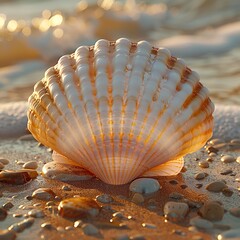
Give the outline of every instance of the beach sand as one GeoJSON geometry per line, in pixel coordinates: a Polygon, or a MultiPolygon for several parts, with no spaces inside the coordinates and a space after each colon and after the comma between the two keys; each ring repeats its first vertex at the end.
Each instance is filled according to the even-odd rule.
{"type": "Polygon", "coordinates": [[[228,228],[240,228],[240,218],[237,218],[228,213],[229,209],[239,207],[239,184],[235,179],[239,177],[240,165],[237,161],[225,164],[220,161],[221,154],[231,154],[236,159],[240,152],[240,145],[236,144],[234,145],[225,144],[218,153],[209,163],[209,168],[202,168],[198,166],[200,161],[209,158],[207,152],[203,149],[194,154],[188,155],[185,159],[185,170],[181,172],[178,176],[157,178],[162,188],[153,194],[143,195],[144,199],[143,203],[135,203],[132,199],[133,193],[129,191],[129,184],[118,186],[108,185],[97,179],[65,183],[54,180],[44,178],[41,174],[41,170],[43,165],[51,160],[51,154],[49,150],[44,147],[38,145],[38,143],[28,135],[20,138],[0,140],[0,157],[10,161],[9,165],[5,165],[4,170],[13,170],[22,169],[22,165],[26,162],[36,160],[38,164],[38,177],[27,183],[22,185],[6,184],[0,183],[2,196],[0,199],[0,205],[4,206],[9,202],[13,204],[13,207],[9,209],[7,218],[1,222],[1,229],[6,229],[15,223],[20,222],[29,217],[28,214],[33,209],[43,211],[44,217],[35,217],[33,225],[20,233],[17,233],[17,239],[76,239],[80,237],[83,239],[121,239],[120,236],[127,235],[133,239],[137,234],[146,237],[138,239],[211,239],[215,236],[228,228]],[[89,236],[83,233],[82,229],[73,227],[74,221],[70,219],[66,219],[58,215],[56,208],[53,212],[46,208],[48,200],[30,199],[33,191],[42,187],[51,189],[59,197],[54,202],[54,208],[58,205],[60,200],[75,196],[76,195],[93,198],[101,194],[108,194],[112,196],[114,200],[112,203],[102,204],[111,206],[111,208],[103,207],[99,215],[90,219],[83,219],[84,222],[92,222],[100,231],[99,235],[89,236]],[[208,200],[217,201],[221,202],[226,212],[222,221],[214,222],[214,227],[207,230],[190,227],[189,220],[196,216],[200,206],[208,200]],[[192,206],[186,217],[177,222],[167,221],[163,214],[163,205],[170,200],[174,201],[187,202],[189,206],[192,206]],[[226,196],[222,193],[210,192],[206,189],[206,185],[217,180],[225,180],[227,185],[233,193],[231,196],[226,196]],[[114,211],[123,213],[124,218],[118,221],[126,224],[126,227],[120,227],[118,223],[112,224],[109,222],[114,211]],[[208,176],[201,180],[195,180],[194,175],[200,172],[205,172],[208,176]],[[174,191],[183,195],[182,199],[178,200],[170,199],[174,191]],[[52,225],[52,229],[45,229],[40,225],[49,221],[52,225]],[[221,172],[231,168],[234,174],[222,175],[221,172]],[[142,226],[143,223],[154,224],[155,228],[147,228],[142,226]],[[197,188],[197,184],[202,184],[201,188],[197,188]],[[19,217],[12,217],[15,213],[19,217]],[[127,218],[132,215],[132,219],[127,218]]]}

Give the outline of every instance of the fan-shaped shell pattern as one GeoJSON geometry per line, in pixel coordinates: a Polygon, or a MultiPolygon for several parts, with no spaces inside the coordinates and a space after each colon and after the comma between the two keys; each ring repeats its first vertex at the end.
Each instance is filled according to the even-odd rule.
{"type": "Polygon", "coordinates": [[[78,163],[84,168],[93,173],[104,182],[112,184],[124,184],[139,176],[168,175],[176,174],[181,170],[183,163],[182,157],[188,153],[195,151],[202,147],[212,134],[213,120],[212,114],[214,107],[208,96],[208,91],[199,81],[199,77],[197,73],[190,70],[182,60],[171,56],[168,50],[154,47],[145,41],[133,43],[127,39],[119,39],[115,42],[100,40],[93,46],[81,46],[73,54],[61,57],[56,65],[47,70],[44,78],[35,85],[33,94],[29,97],[28,128],[36,139],[71,161],[78,163]]]}

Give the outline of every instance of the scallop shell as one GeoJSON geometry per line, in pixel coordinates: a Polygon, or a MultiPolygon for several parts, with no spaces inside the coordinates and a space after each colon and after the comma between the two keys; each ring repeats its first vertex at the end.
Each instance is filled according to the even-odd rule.
{"type": "Polygon", "coordinates": [[[35,85],[33,94],[29,97],[28,128],[38,141],[56,151],[66,162],[78,164],[95,175],[103,181],[110,184],[125,184],[140,176],[159,176],[174,175],[180,172],[183,165],[183,156],[200,149],[212,135],[214,106],[209,98],[207,89],[200,84],[198,74],[188,68],[182,60],[171,56],[167,49],[156,48],[146,41],[134,43],[127,39],[122,38],[113,42],[105,40],[98,40],[94,46],[81,46],[72,54],[61,57],[56,65],[47,70],[43,79],[35,85]]]}

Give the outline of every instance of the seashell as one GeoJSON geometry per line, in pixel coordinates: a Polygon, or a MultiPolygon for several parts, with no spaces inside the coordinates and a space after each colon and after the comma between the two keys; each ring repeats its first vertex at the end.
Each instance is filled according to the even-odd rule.
{"type": "Polygon", "coordinates": [[[214,106],[209,98],[207,89],[200,83],[198,74],[188,68],[182,60],[171,56],[168,50],[154,47],[149,43],[145,41],[134,43],[127,39],[122,38],[113,42],[105,40],[98,40],[94,46],[81,46],[72,54],[61,57],[56,65],[47,70],[43,79],[36,84],[33,92],[29,99],[28,122],[28,128],[35,138],[40,142],[58,153],[55,161],[77,164],[95,175],[103,181],[110,184],[125,184],[140,176],[165,176],[178,174],[183,165],[183,156],[201,148],[212,135],[214,106]]]}

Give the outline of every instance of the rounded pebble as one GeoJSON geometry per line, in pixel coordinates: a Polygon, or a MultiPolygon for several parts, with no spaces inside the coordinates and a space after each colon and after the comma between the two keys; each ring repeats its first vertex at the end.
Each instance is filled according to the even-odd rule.
{"type": "Polygon", "coordinates": [[[172,201],[168,202],[164,205],[164,210],[163,208],[164,214],[165,216],[169,216],[168,215],[173,213],[177,214],[177,217],[182,219],[183,218],[185,217],[189,209],[189,207],[186,203],[180,202],[170,202],[172,201]]]}
{"type": "Polygon", "coordinates": [[[15,237],[17,237],[15,232],[12,230],[0,230],[0,239],[3,240],[13,240],[17,238],[15,237]]]}
{"type": "Polygon", "coordinates": [[[238,156],[236,160],[237,163],[240,163],[240,156],[238,156]]]}
{"type": "Polygon", "coordinates": [[[24,169],[37,169],[38,167],[38,163],[35,161],[30,161],[26,162],[23,166],[24,169]]]}
{"type": "Polygon", "coordinates": [[[96,228],[93,224],[87,223],[85,224],[83,224],[82,227],[81,227],[85,235],[89,235],[89,236],[98,234],[99,232],[98,228],[96,228]]]}
{"type": "Polygon", "coordinates": [[[2,221],[7,217],[7,213],[6,209],[2,208],[0,208],[0,221],[2,221]]]}
{"type": "Polygon", "coordinates": [[[133,197],[132,197],[131,201],[137,204],[139,204],[143,203],[145,199],[144,198],[142,194],[138,193],[134,193],[133,197]]]}
{"type": "Polygon", "coordinates": [[[169,198],[177,200],[183,199],[184,197],[184,195],[180,193],[176,192],[173,192],[169,194],[169,198]]]}
{"type": "Polygon", "coordinates": [[[82,220],[78,220],[74,222],[74,226],[75,228],[79,228],[80,227],[84,224],[82,220]]]}
{"type": "Polygon", "coordinates": [[[40,200],[44,200],[46,201],[53,200],[55,198],[55,194],[51,189],[47,188],[40,188],[36,190],[35,190],[32,195],[32,197],[40,200]]]}
{"type": "Polygon", "coordinates": [[[0,169],[1,171],[4,167],[4,163],[3,165],[0,161],[0,169]]]}
{"type": "Polygon", "coordinates": [[[206,176],[207,175],[203,172],[201,172],[196,174],[195,174],[194,178],[197,180],[201,180],[205,178],[206,176]]]}
{"type": "Polygon", "coordinates": [[[222,192],[225,196],[230,197],[233,195],[233,190],[227,187],[223,189],[222,192]]]}
{"type": "Polygon", "coordinates": [[[113,198],[108,194],[100,194],[102,195],[98,195],[96,198],[97,201],[103,203],[109,203],[113,202],[113,198]]]}
{"type": "Polygon", "coordinates": [[[65,185],[63,187],[62,185],[62,190],[67,191],[71,191],[71,188],[69,186],[65,185]]]}
{"type": "Polygon", "coordinates": [[[4,158],[0,158],[0,163],[4,165],[10,164],[9,163],[10,161],[9,160],[4,158]]]}
{"type": "Polygon", "coordinates": [[[76,198],[72,198],[66,199],[60,202],[58,206],[59,214],[61,216],[65,218],[69,218],[73,219],[77,218],[79,219],[89,217],[93,217],[98,215],[100,210],[100,207],[94,199],[85,197],[74,197],[76,198]]]}
{"type": "Polygon", "coordinates": [[[153,229],[157,228],[155,224],[147,223],[142,223],[142,227],[146,228],[153,229]]]}
{"type": "Polygon", "coordinates": [[[240,218],[240,207],[236,208],[231,208],[229,211],[230,214],[236,217],[240,218]]]}
{"type": "Polygon", "coordinates": [[[220,240],[239,240],[240,238],[240,230],[239,228],[237,229],[232,229],[224,232],[220,234],[219,234],[217,239],[220,240]]]}
{"type": "Polygon", "coordinates": [[[199,167],[204,168],[209,168],[209,162],[205,160],[202,161],[198,163],[199,167]]]}
{"type": "Polygon", "coordinates": [[[61,181],[67,181],[65,182],[72,181],[77,181],[88,180],[94,177],[94,175],[86,170],[80,167],[81,166],[76,166],[68,164],[52,161],[44,165],[42,170],[44,176],[49,178],[61,181]]]}
{"type": "Polygon", "coordinates": [[[5,205],[4,203],[2,207],[6,210],[8,210],[14,207],[14,205],[10,202],[6,202],[5,205]]]}
{"type": "Polygon", "coordinates": [[[200,213],[203,218],[212,221],[218,221],[222,220],[224,214],[224,210],[223,206],[218,203],[219,202],[214,201],[210,201],[205,203],[204,204],[200,210],[200,213]]]}
{"type": "Polygon", "coordinates": [[[129,189],[130,191],[139,193],[144,194],[150,194],[156,192],[161,188],[159,182],[157,180],[150,178],[140,178],[135,180],[130,184],[129,189]]]}
{"type": "Polygon", "coordinates": [[[225,155],[221,157],[221,161],[224,163],[231,163],[235,161],[236,160],[233,156],[229,155],[225,155]]]}
{"type": "Polygon", "coordinates": [[[34,209],[28,212],[28,216],[30,216],[36,218],[43,218],[45,215],[43,211],[42,210],[38,210],[34,209]]]}
{"type": "Polygon", "coordinates": [[[194,226],[201,229],[212,229],[214,226],[212,222],[208,220],[197,217],[193,217],[195,218],[191,218],[190,221],[190,225],[194,226]]]}
{"type": "Polygon", "coordinates": [[[216,182],[209,183],[206,187],[207,190],[213,192],[220,192],[225,188],[227,188],[226,184],[222,181],[214,181],[216,182]]]}

